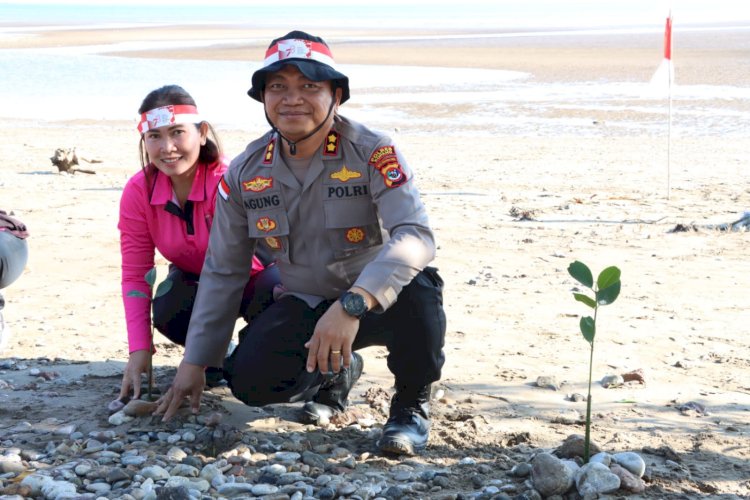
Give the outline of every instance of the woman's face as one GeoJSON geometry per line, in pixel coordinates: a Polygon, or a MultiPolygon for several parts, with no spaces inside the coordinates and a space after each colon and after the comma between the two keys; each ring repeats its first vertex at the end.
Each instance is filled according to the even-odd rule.
{"type": "Polygon", "coordinates": [[[209,127],[204,123],[198,127],[194,124],[176,124],[159,127],[146,131],[143,138],[149,161],[153,163],[159,171],[170,177],[188,175],[193,172],[198,160],[201,145],[205,144],[209,127]]]}

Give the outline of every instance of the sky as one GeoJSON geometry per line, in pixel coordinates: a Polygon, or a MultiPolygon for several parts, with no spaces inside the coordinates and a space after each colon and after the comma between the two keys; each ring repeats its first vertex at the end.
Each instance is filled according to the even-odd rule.
{"type": "Polygon", "coordinates": [[[0,0],[0,4],[48,5],[147,6],[228,6],[243,7],[262,6],[269,8],[287,9],[296,6],[303,6],[308,9],[313,5],[324,7],[346,6],[350,11],[361,5],[371,12],[374,6],[382,6],[383,18],[380,22],[396,19],[406,11],[411,17],[423,7],[428,15],[431,11],[455,12],[465,18],[473,15],[496,18],[509,25],[519,25],[550,24],[544,19],[557,20],[575,19],[580,24],[592,26],[606,26],[616,18],[618,25],[633,25],[652,24],[655,19],[663,20],[671,10],[676,22],[683,24],[725,22],[733,23],[750,22],[750,2],[735,0],[460,0],[380,0],[376,3],[357,4],[358,0],[315,0],[313,4],[308,0],[285,0],[281,2],[253,2],[249,0],[203,0],[0,0]]]}

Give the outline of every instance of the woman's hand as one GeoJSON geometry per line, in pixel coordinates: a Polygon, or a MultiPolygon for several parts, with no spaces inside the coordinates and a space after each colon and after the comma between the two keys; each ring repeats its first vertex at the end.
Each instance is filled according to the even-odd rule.
{"type": "Polygon", "coordinates": [[[139,399],[141,391],[141,375],[148,372],[148,362],[150,354],[148,350],[140,350],[130,353],[128,361],[125,369],[121,386],[121,390],[118,399],[122,400],[127,397],[132,387],[133,390],[133,399],[139,399]]]}

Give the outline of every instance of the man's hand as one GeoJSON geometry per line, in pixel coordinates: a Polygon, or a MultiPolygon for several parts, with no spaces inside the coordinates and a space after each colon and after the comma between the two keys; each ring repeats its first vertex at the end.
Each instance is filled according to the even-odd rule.
{"type": "MultiPolygon", "coordinates": [[[[360,321],[345,312],[340,302],[336,300],[317,322],[314,332],[311,338],[305,345],[309,350],[306,366],[307,371],[311,373],[318,369],[322,374],[331,371],[337,373],[343,368],[348,368],[351,362],[352,346],[358,332],[360,321]]],[[[377,302],[375,298],[367,292],[355,286],[352,290],[364,296],[370,310],[377,302]]]]}
{"type": "Polygon", "coordinates": [[[120,393],[118,399],[122,401],[127,398],[131,389],[133,390],[133,395],[132,399],[139,399],[141,390],[141,375],[148,372],[149,350],[138,350],[130,353],[123,376],[120,393]]]}
{"type": "Polygon", "coordinates": [[[157,401],[158,406],[154,414],[158,415],[164,414],[162,421],[167,421],[172,418],[180,407],[185,397],[189,397],[191,409],[192,413],[197,414],[199,411],[201,398],[205,382],[205,370],[203,366],[193,364],[182,361],[179,366],[173,382],[167,392],[157,401]]]}

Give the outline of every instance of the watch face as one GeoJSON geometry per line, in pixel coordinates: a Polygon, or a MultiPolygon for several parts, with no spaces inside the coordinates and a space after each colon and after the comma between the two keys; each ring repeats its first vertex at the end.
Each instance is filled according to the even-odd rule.
{"type": "Polygon", "coordinates": [[[358,317],[362,316],[367,311],[367,307],[364,298],[360,294],[354,293],[348,293],[343,297],[342,304],[345,311],[349,314],[353,316],[358,317]]]}

